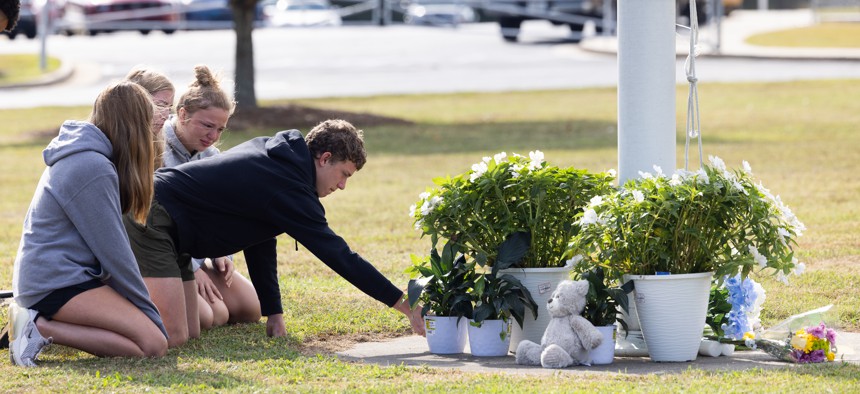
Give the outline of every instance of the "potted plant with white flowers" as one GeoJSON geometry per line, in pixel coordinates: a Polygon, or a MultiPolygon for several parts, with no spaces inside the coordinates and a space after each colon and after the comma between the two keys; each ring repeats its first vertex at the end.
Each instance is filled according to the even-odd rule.
{"type": "Polygon", "coordinates": [[[521,326],[528,315],[537,316],[538,306],[529,292],[518,279],[503,271],[520,261],[528,251],[529,235],[524,232],[518,232],[510,235],[500,246],[495,263],[492,267],[479,263],[483,269],[475,274],[471,295],[474,305],[473,318],[468,329],[470,348],[474,356],[505,356],[511,346],[511,317],[521,326]]]}
{"type": "Polygon", "coordinates": [[[468,263],[456,244],[449,241],[445,244],[441,256],[437,251],[435,238],[428,257],[411,256],[413,264],[405,271],[413,276],[408,285],[407,294],[409,304],[413,309],[420,301],[423,305],[421,313],[425,320],[426,336],[430,352],[436,354],[449,354],[462,353],[466,345],[468,319],[472,318],[472,302],[470,291],[473,285],[474,263],[468,263]]]}
{"type": "Polygon", "coordinates": [[[589,289],[586,295],[586,303],[582,315],[587,320],[603,334],[603,340],[598,348],[592,349],[589,353],[593,364],[612,364],[614,357],[616,330],[616,323],[620,322],[625,332],[627,328],[626,322],[617,318],[619,311],[628,311],[628,297],[624,290],[620,287],[617,279],[607,277],[602,267],[597,266],[576,270],[575,277],[586,280],[589,284],[589,289]]]}
{"type": "MultiPolygon", "coordinates": [[[[572,167],[565,168],[549,165],[540,151],[533,151],[527,156],[502,152],[491,157],[485,157],[462,174],[435,179],[436,187],[425,191],[410,211],[416,227],[424,235],[436,236],[454,241],[480,265],[492,267],[497,263],[499,246],[512,234],[522,232],[529,234],[528,250],[522,259],[510,267],[508,272],[520,280],[538,304],[544,304],[558,283],[569,278],[570,268],[562,257],[570,238],[577,234],[579,228],[575,218],[592,197],[611,192],[614,175],[607,173],[594,173],[572,167]]],[[[512,333],[512,349],[524,338],[538,343],[550,318],[539,311],[536,319],[526,318],[522,327],[514,326],[512,333]]]]}
{"type": "Polygon", "coordinates": [[[642,174],[642,178],[629,180],[616,192],[595,198],[584,210],[579,220],[580,230],[569,245],[569,255],[582,255],[585,263],[605,268],[608,274],[617,277],[625,275],[634,281],[636,308],[651,358],[655,361],[686,361],[695,359],[705,321],[710,284],[714,274],[718,278],[740,274],[744,277],[754,270],[772,270],[782,282],[799,265],[794,255],[797,237],[801,235],[805,227],[782,201],[754,179],[749,165],[745,161],[742,170],[728,169],[720,158],[713,157],[697,172],[680,170],[668,177],[655,167],[656,174],[642,174]],[[670,290],[686,290],[690,293],[671,296],[665,288],[654,289],[663,282],[671,282],[670,290]],[[670,307],[656,306],[658,300],[679,301],[678,305],[670,307]],[[678,352],[664,352],[665,344],[672,344],[678,352]]]}

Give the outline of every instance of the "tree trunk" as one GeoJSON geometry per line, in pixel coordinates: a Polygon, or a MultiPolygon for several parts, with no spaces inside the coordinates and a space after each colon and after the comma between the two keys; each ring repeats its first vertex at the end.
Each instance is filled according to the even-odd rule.
{"type": "Polygon", "coordinates": [[[235,70],[235,97],[238,108],[257,108],[257,101],[255,91],[255,77],[252,32],[254,26],[255,12],[257,0],[229,0],[233,13],[234,29],[236,33],[235,70]]]}

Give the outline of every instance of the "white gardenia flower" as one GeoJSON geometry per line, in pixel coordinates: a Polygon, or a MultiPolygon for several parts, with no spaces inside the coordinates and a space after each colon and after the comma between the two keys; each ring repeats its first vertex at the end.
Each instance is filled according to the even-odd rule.
{"type": "Polygon", "coordinates": [[[492,158],[488,156],[486,156],[482,158],[482,162],[485,163],[489,163],[492,158]]]}
{"type": "Polygon", "coordinates": [[[478,163],[473,164],[471,168],[473,172],[470,176],[470,181],[473,182],[484,174],[488,169],[487,163],[482,161],[478,163]]]}
{"type": "Polygon", "coordinates": [[[669,185],[672,186],[678,186],[682,184],[682,180],[680,175],[678,173],[674,173],[676,174],[673,174],[669,182],[669,185]]]}
{"type": "Polygon", "coordinates": [[[653,168],[655,172],[656,176],[656,177],[660,178],[665,176],[661,167],[656,165],[654,165],[653,168]]]}
{"type": "Polygon", "coordinates": [[[716,156],[709,155],[708,159],[709,159],[710,164],[714,167],[724,172],[726,171],[726,167],[724,161],[720,158],[716,156]]]}
{"type": "Polygon", "coordinates": [[[506,160],[507,156],[506,152],[501,152],[497,154],[496,153],[493,158],[496,163],[499,164],[506,160]]]}
{"type": "Polygon", "coordinates": [[[534,171],[540,169],[544,160],[544,156],[543,151],[537,150],[529,153],[530,162],[528,166],[530,170],[534,171]]]}
{"type": "Polygon", "coordinates": [[[778,234],[780,238],[780,240],[783,245],[787,245],[787,240],[786,242],[785,238],[790,236],[791,234],[785,228],[779,227],[778,230],[778,234]]]}
{"type": "Polygon", "coordinates": [[[418,219],[420,220],[416,221],[414,226],[415,230],[417,230],[421,231],[423,227],[423,219],[418,219]]]}
{"type": "Polygon", "coordinates": [[[429,196],[430,198],[430,192],[426,192],[426,191],[419,194],[419,198],[422,200],[426,200],[429,196]]]}
{"type": "Polygon", "coordinates": [[[574,267],[580,262],[584,259],[584,256],[580,254],[574,256],[570,259],[566,261],[566,267],[574,267]]]}
{"type": "Polygon", "coordinates": [[[742,161],[743,170],[746,174],[751,175],[752,175],[752,170],[750,165],[746,160],[742,161]]]}
{"type": "Polygon", "coordinates": [[[635,201],[638,203],[644,202],[644,195],[641,191],[637,190],[633,190],[632,193],[633,196],[635,201]]]}
{"type": "Polygon", "coordinates": [[[649,179],[653,178],[653,175],[651,173],[647,172],[639,171],[638,173],[641,178],[644,179],[649,179]]]}
{"type": "Polygon", "coordinates": [[[748,196],[748,192],[747,191],[740,182],[736,179],[732,179],[732,184],[734,188],[743,193],[748,196]]]}
{"type": "Polygon", "coordinates": [[[420,209],[421,215],[422,216],[426,216],[430,213],[431,213],[433,208],[429,200],[426,200],[422,205],[420,209]]]}
{"type": "Polygon", "coordinates": [[[416,212],[417,207],[416,204],[412,204],[409,208],[409,215],[410,217],[414,217],[416,212]]]}
{"type": "Polygon", "coordinates": [[[704,169],[700,168],[696,173],[698,179],[700,183],[707,185],[710,184],[710,180],[708,176],[706,171],[704,169]]]}
{"type": "Polygon", "coordinates": [[[761,269],[767,267],[767,260],[765,256],[761,255],[759,251],[753,245],[749,245],[748,247],[749,253],[753,256],[754,260],[758,265],[761,269]]]}
{"type": "Polygon", "coordinates": [[[425,201],[421,208],[421,212],[422,216],[426,216],[432,212],[443,200],[440,196],[434,196],[433,197],[425,201]]]}
{"type": "Polygon", "coordinates": [[[805,264],[801,262],[797,262],[796,257],[795,259],[794,257],[793,262],[795,265],[793,272],[794,275],[800,275],[804,273],[806,269],[806,268],[805,264]]]}
{"type": "Polygon", "coordinates": [[[598,195],[591,198],[589,204],[590,207],[595,207],[601,205],[604,201],[602,196],[598,195]]]}
{"type": "Polygon", "coordinates": [[[615,169],[610,169],[606,171],[608,175],[614,178],[617,176],[617,173],[615,169]]]}
{"type": "Polygon", "coordinates": [[[598,219],[597,212],[593,209],[586,209],[583,216],[578,223],[582,226],[585,226],[597,223],[598,219]]]}
{"type": "Polygon", "coordinates": [[[687,169],[677,169],[674,173],[673,175],[678,175],[680,179],[685,180],[692,177],[697,174],[696,172],[685,170],[687,169]]]}
{"type": "Polygon", "coordinates": [[[782,271],[778,271],[777,274],[777,280],[781,282],[786,285],[789,285],[789,282],[787,277],[782,271]]]}
{"type": "Polygon", "coordinates": [[[517,178],[521,175],[520,173],[523,169],[525,167],[519,164],[514,164],[510,166],[511,177],[512,176],[513,178],[517,178]]]}

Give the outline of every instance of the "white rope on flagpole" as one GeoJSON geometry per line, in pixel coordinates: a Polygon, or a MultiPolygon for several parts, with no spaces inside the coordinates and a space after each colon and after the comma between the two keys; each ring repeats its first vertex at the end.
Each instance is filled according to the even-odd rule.
{"type": "Polygon", "coordinates": [[[703,165],[702,152],[702,145],[700,119],[697,84],[698,80],[696,76],[695,67],[695,58],[697,54],[698,34],[698,16],[696,8],[696,1],[690,1],[690,50],[685,62],[686,77],[689,83],[687,118],[686,117],[684,168],[689,172],[689,146],[691,138],[696,138],[698,143],[700,169],[703,165]]]}

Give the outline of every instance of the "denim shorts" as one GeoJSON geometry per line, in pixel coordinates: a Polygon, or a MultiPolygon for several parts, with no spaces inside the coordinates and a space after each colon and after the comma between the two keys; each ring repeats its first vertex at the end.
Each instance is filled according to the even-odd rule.
{"type": "Polygon", "coordinates": [[[30,309],[36,310],[40,315],[49,319],[53,317],[66,303],[76,296],[86,291],[104,286],[104,283],[96,279],[79,284],[55,290],[50,293],[45,297],[30,307],[30,309]]]}
{"type": "Polygon", "coordinates": [[[194,273],[190,254],[179,254],[175,246],[177,242],[174,240],[175,224],[169,214],[157,201],[153,201],[147,219],[147,224],[143,226],[135,221],[128,215],[122,216],[132,249],[143,277],[170,278],[180,278],[184,281],[194,280],[194,273]]]}

